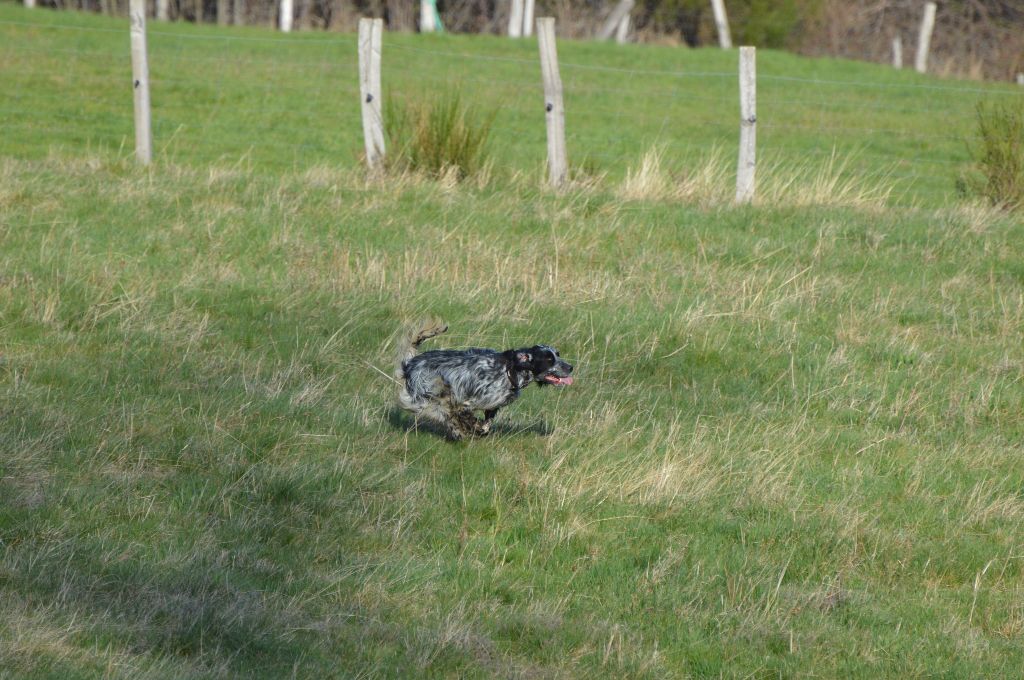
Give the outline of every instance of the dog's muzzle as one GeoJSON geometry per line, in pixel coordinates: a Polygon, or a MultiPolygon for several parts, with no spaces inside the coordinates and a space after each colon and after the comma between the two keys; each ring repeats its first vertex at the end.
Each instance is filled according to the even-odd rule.
{"type": "Polygon", "coordinates": [[[560,386],[567,386],[573,384],[573,379],[571,375],[574,366],[563,361],[558,361],[552,369],[537,377],[537,381],[541,384],[548,384],[560,386]]]}

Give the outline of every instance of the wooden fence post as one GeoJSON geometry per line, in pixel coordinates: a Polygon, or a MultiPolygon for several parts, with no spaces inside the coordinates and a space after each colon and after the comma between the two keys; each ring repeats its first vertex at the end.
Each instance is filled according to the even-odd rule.
{"type": "Polygon", "coordinates": [[[628,17],[635,4],[635,0],[620,0],[598,32],[597,37],[600,40],[609,40],[621,23],[624,17],[628,17]]]}
{"type": "Polygon", "coordinates": [[[723,0],[711,0],[715,23],[719,39],[720,47],[724,49],[729,49],[732,47],[731,36],[726,11],[723,0]]]}
{"type": "Polygon", "coordinates": [[[169,21],[169,0],[156,0],[156,19],[160,21],[169,21]]]}
{"type": "Polygon", "coordinates": [[[381,55],[383,24],[383,19],[360,18],[359,23],[358,39],[361,107],[367,165],[372,172],[381,170],[385,154],[385,146],[381,96],[381,55]]]}
{"type": "Polygon", "coordinates": [[[900,70],[903,66],[902,45],[901,36],[898,35],[893,38],[892,43],[893,67],[900,70]]]}
{"type": "Polygon", "coordinates": [[[624,44],[628,42],[630,29],[630,15],[626,13],[623,17],[616,30],[616,40],[617,44],[624,44]]]}
{"type": "Polygon", "coordinates": [[[146,42],[146,0],[130,0],[129,14],[130,24],[130,41],[134,99],[134,113],[136,157],[144,165],[150,164],[152,157],[151,115],[150,108],[149,79],[146,42]]]}
{"type": "Polygon", "coordinates": [[[1016,83],[1019,85],[1024,86],[1024,73],[1018,73],[1016,77],[1016,83]]]}
{"type": "Polygon", "coordinates": [[[927,69],[927,63],[929,54],[930,42],[935,22],[936,6],[934,2],[926,3],[919,34],[915,64],[916,70],[920,73],[925,73],[927,69]]]}
{"type": "Polygon", "coordinates": [[[522,34],[523,15],[524,9],[523,4],[523,0],[511,0],[509,21],[508,30],[508,36],[512,38],[519,38],[522,34]]]}
{"type": "Polygon", "coordinates": [[[740,47],[739,74],[741,119],[740,138],[737,177],[736,203],[743,204],[751,202],[754,196],[755,188],[756,142],[756,47],[740,47]]]}
{"type": "Polygon", "coordinates": [[[36,0],[24,0],[24,7],[27,8],[35,8],[36,4],[36,0]]]}
{"type": "Polygon", "coordinates": [[[550,184],[557,188],[563,185],[568,175],[568,167],[565,136],[563,93],[558,65],[555,34],[555,19],[549,17],[537,18],[537,28],[545,101],[549,179],[550,184]]]}
{"type": "Polygon", "coordinates": [[[286,33],[291,31],[293,20],[293,0],[280,0],[279,27],[281,31],[286,33]]]}
{"type": "Polygon", "coordinates": [[[521,34],[525,37],[530,37],[533,35],[533,31],[535,7],[535,0],[524,0],[523,29],[521,34]]]}
{"type": "Polygon", "coordinates": [[[435,22],[433,6],[430,2],[430,0],[420,0],[420,32],[425,33],[434,32],[435,26],[435,22]]]}

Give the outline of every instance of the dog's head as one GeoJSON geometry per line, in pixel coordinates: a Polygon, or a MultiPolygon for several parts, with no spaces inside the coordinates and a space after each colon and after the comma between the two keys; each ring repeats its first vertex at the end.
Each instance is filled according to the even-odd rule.
{"type": "Polygon", "coordinates": [[[536,345],[530,348],[515,350],[515,367],[517,371],[529,371],[532,375],[532,380],[543,386],[548,384],[562,386],[571,385],[573,381],[571,374],[573,370],[573,366],[559,357],[558,351],[548,345],[536,345]]]}

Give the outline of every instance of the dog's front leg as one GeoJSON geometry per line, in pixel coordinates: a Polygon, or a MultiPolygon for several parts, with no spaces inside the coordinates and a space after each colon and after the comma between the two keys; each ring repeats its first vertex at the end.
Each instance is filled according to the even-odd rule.
{"type": "Polygon", "coordinates": [[[484,410],[484,418],[483,422],[477,422],[477,427],[476,431],[479,436],[486,436],[490,433],[493,421],[497,413],[497,409],[484,410]]]}

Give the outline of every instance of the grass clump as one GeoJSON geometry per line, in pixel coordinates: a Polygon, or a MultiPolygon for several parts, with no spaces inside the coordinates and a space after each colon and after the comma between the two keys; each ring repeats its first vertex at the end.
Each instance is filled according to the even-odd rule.
{"type": "Polygon", "coordinates": [[[972,152],[975,167],[960,178],[958,188],[962,195],[981,197],[996,205],[1009,210],[1017,210],[1024,207],[1024,107],[982,101],[977,104],[976,114],[978,145],[972,152]]]}
{"type": "Polygon", "coordinates": [[[456,90],[444,90],[437,98],[415,102],[409,105],[389,104],[385,112],[385,125],[391,150],[389,165],[399,171],[420,172],[436,178],[451,176],[459,180],[475,175],[487,166],[486,146],[497,111],[481,112],[464,103],[461,94],[456,90]]]}

